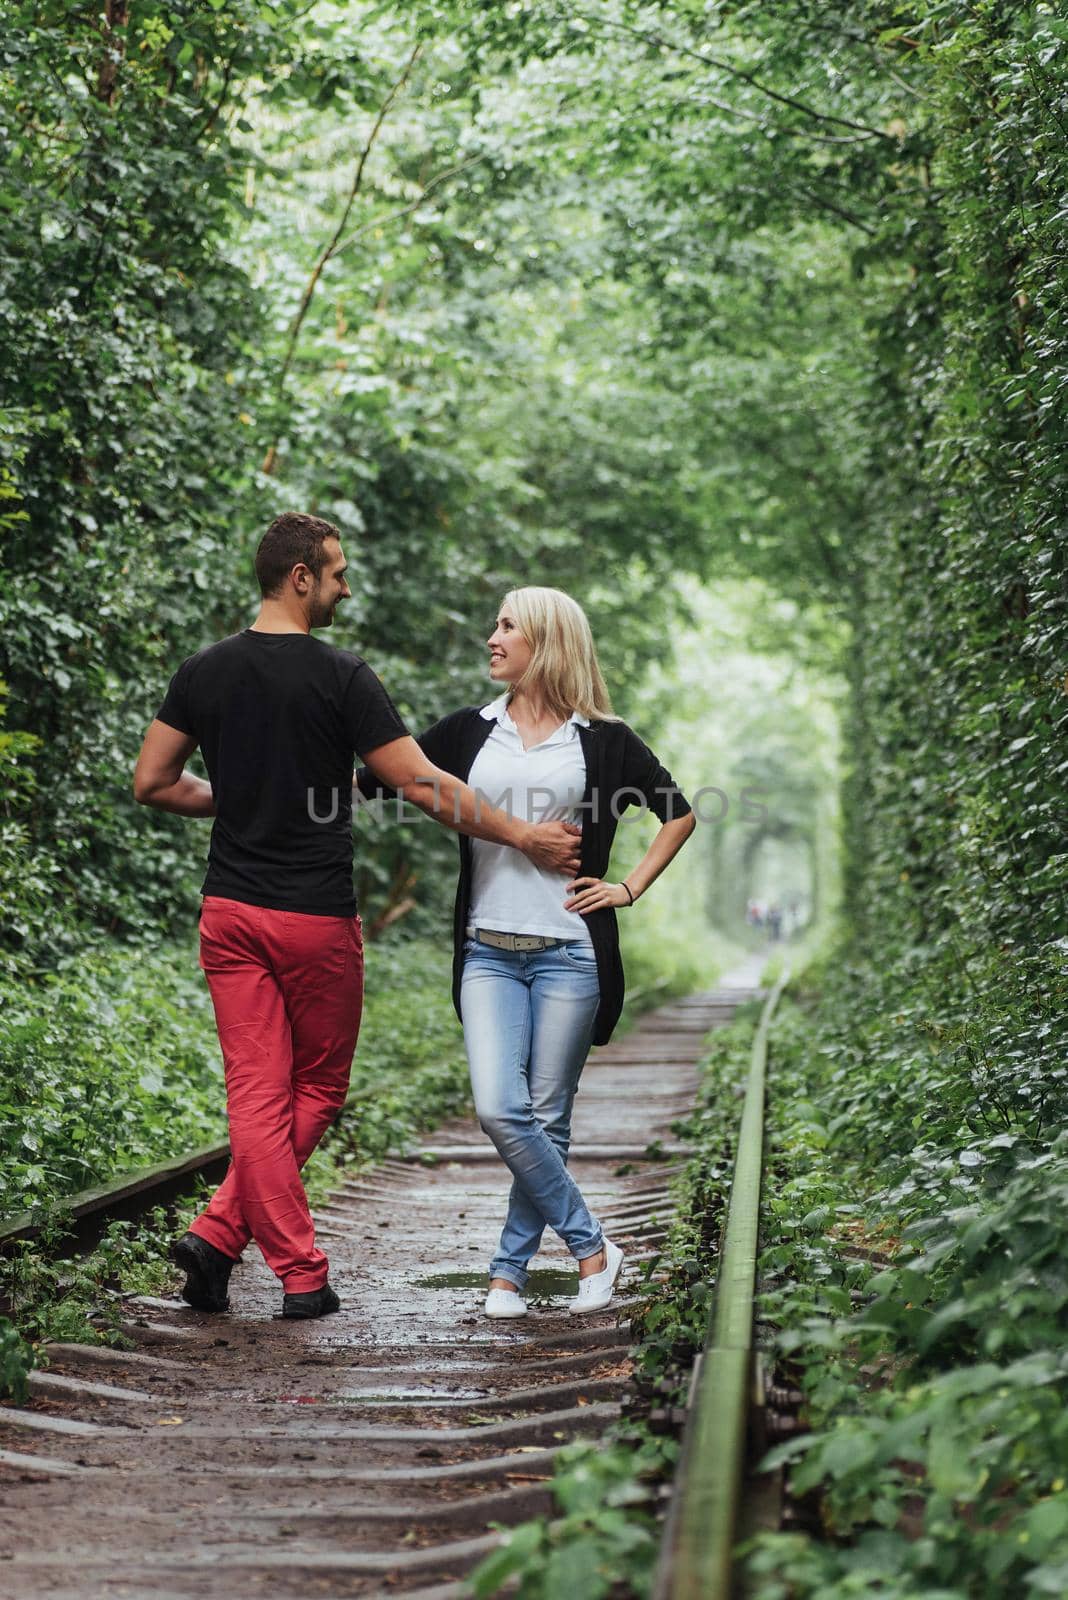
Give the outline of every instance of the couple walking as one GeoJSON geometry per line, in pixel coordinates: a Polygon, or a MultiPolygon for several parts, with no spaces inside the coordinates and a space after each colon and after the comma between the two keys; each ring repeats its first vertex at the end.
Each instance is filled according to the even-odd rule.
{"type": "Polygon", "coordinates": [[[489,678],[502,691],[486,705],[451,712],[414,740],[372,669],[360,657],[312,638],[350,594],[339,530],[322,519],[291,512],[275,519],[259,544],[255,565],[263,601],[254,625],[196,653],[181,664],[146,735],[133,779],[136,800],[183,816],[214,817],[200,917],[200,962],[212,996],[225,1070],[232,1163],[222,1185],[173,1251],[187,1278],[182,1297],[202,1311],[226,1310],[230,1271],[252,1238],[283,1285],[283,1317],[315,1318],[340,1308],[308,1208],[299,1171],[344,1103],[364,998],[362,936],[353,893],[352,795],[399,795],[460,836],[460,873],[455,912],[453,998],[463,1025],[476,1112],[513,1177],[505,1223],[489,1272],[487,1315],[522,1316],[528,1265],[548,1224],[580,1263],[575,1313],[607,1306],[624,1258],[593,1216],[566,1167],[572,1101],[589,1048],[608,1041],[625,997],[615,910],[631,906],[676,855],[695,825],[689,805],[650,749],[612,712],[585,614],[575,600],[552,588],[524,587],[505,596],[489,643],[489,678]],[[621,884],[604,879],[618,817],[627,804],[647,805],[661,822],[650,848],[621,884]],[[199,746],[210,782],[183,770],[199,746]]]}

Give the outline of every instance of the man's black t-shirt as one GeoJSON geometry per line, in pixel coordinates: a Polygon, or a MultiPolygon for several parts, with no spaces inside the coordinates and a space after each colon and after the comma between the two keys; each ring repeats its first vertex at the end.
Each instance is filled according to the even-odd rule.
{"type": "Polygon", "coordinates": [[[203,893],[272,908],[324,915],[355,915],[351,804],[354,760],[409,732],[375,673],[360,657],[303,634],[273,634],[247,629],[202,650],[181,663],[156,718],[198,740],[211,782],[216,808],[203,893]]]}

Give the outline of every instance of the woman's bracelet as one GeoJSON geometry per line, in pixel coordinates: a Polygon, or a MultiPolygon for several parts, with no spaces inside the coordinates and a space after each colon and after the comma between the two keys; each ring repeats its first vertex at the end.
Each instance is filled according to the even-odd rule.
{"type": "Polygon", "coordinates": [[[633,906],[634,900],[634,896],[628,885],[625,881],[621,881],[621,885],[626,891],[628,895],[628,904],[633,906]]]}

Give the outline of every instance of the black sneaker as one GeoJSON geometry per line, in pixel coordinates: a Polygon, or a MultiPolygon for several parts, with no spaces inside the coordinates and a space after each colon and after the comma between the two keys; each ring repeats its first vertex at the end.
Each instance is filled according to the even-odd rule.
{"type": "Polygon", "coordinates": [[[230,1274],[236,1262],[207,1241],[192,1233],[187,1233],[174,1244],[171,1257],[187,1274],[187,1280],[181,1292],[183,1300],[196,1309],[209,1312],[224,1312],[229,1308],[228,1285],[230,1274]]]}
{"type": "Polygon", "coordinates": [[[340,1309],[340,1301],[338,1296],[328,1283],[314,1291],[284,1294],[282,1314],[282,1318],[305,1319],[316,1318],[336,1312],[340,1309]]]}

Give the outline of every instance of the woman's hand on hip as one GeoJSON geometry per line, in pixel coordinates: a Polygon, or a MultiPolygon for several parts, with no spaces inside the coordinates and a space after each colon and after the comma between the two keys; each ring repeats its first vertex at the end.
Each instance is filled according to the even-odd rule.
{"type": "Polygon", "coordinates": [[[568,894],[573,897],[564,902],[564,909],[582,914],[606,907],[628,907],[633,901],[622,883],[611,883],[595,877],[580,877],[571,881],[566,887],[568,894]]]}

